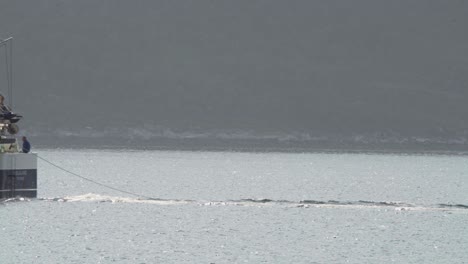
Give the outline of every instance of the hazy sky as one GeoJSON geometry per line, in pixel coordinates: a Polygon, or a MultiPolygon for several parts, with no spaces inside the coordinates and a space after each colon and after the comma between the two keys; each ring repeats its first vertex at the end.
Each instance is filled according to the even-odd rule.
{"type": "MultiPolygon", "coordinates": [[[[88,126],[98,129],[128,125],[137,126],[148,124],[185,129],[238,129],[262,131],[310,131],[314,133],[351,133],[389,131],[412,135],[440,133],[450,135],[468,130],[468,1],[409,1],[405,0],[333,1],[276,1],[270,0],[202,1],[58,0],[0,0],[0,38],[14,36],[16,109],[25,115],[24,126],[46,121],[47,126],[70,128],[88,126]]],[[[5,91],[4,65],[0,65],[0,90],[5,91]]]]}

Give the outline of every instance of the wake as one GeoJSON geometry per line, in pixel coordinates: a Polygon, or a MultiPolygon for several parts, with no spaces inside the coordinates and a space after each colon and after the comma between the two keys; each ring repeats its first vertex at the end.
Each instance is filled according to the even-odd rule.
{"type": "MultiPolygon", "coordinates": [[[[48,198],[39,198],[36,200],[52,202],[83,202],[106,203],[125,203],[136,204],[173,205],[185,205],[208,206],[240,206],[263,207],[275,207],[310,208],[350,208],[361,209],[365,208],[384,209],[392,209],[398,211],[408,211],[412,210],[423,211],[443,211],[464,210],[468,210],[468,205],[462,204],[444,204],[446,203],[427,205],[399,202],[375,201],[367,201],[363,200],[353,201],[343,201],[329,200],[325,201],[317,200],[303,200],[299,201],[283,200],[261,199],[245,199],[220,201],[177,199],[136,198],[111,196],[90,193],[82,195],[48,198]]],[[[21,201],[25,198],[8,199],[11,201],[21,201]]]]}

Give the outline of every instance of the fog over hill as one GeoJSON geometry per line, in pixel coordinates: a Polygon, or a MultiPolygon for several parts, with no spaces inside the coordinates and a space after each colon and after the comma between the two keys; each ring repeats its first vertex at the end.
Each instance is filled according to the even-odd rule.
{"type": "MultiPolygon", "coordinates": [[[[14,36],[14,72],[15,110],[26,116],[21,124],[22,131],[40,142],[53,142],[51,134],[65,140],[119,138],[156,143],[167,138],[172,144],[179,139],[248,140],[265,139],[281,142],[350,141],[360,144],[375,142],[406,144],[421,142],[468,146],[468,1],[405,0],[309,1],[291,0],[190,1],[58,0],[2,0],[0,4],[0,38],[14,36]]],[[[0,90],[6,92],[5,65],[0,62],[0,90]]]]}

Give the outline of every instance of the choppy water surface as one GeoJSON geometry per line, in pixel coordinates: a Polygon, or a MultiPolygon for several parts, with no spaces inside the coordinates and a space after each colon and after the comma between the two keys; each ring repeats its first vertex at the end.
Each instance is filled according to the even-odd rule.
{"type": "Polygon", "coordinates": [[[4,242],[0,254],[0,263],[295,263],[468,263],[466,249],[468,245],[468,161],[464,156],[345,154],[231,153],[227,152],[131,151],[77,150],[41,150],[40,156],[74,172],[114,187],[142,195],[137,197],[106,189],[60,171],[43,161],[39,161],[39,198],[30,200],[17,199],[0,202],[0,236],[4,242]]]}

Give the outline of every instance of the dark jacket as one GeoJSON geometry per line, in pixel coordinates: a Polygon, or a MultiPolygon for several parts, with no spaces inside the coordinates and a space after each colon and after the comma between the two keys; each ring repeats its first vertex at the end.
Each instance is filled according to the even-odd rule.
{"type": "Polygon", "coordinates": [[[22,149],[23,153],[29,153],[31,148],[31,146],[29,142],[30,141],[25,140],[23,143],[22,149]]]}

